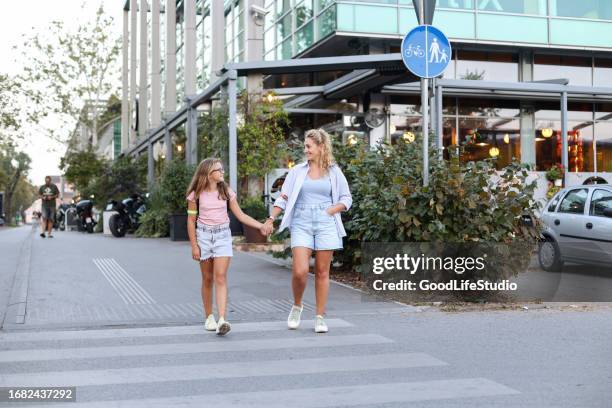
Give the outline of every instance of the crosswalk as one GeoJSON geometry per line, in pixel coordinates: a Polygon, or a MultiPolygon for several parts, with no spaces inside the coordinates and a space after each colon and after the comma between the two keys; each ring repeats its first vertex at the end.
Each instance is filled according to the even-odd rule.
{"type": "Polygon", "coordinates": [[[198,326],[124,328],[0,333],[0,387],[76,387],[77,401],[51,405],[55,407],[220,407],[346,407],[364,405],[404,406],[408,403],[441,400],[465,400],[468,407],[471,398],[512,396],[520,393],[502,384],[483,378],[445,378],[445,370],[449,364],[429,354],[407,349],[404,345],[377,333],[373,333],[343,319],[327,319],[331,332],[320,336],[313,332],[314,321],[304,320],[299,330],[289,332],[284,321],[235,323],[228,337],[218,337],[198,326]]]}

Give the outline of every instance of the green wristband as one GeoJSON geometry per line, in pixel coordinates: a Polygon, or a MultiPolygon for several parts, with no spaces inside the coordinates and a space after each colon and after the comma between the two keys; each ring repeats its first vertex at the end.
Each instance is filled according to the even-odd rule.
{"type": "Polygon", "coordinates": [[[198,213],[198,211],[196,210],[187,210],[187,213],[190,215],[197,215],[198,213]]]}

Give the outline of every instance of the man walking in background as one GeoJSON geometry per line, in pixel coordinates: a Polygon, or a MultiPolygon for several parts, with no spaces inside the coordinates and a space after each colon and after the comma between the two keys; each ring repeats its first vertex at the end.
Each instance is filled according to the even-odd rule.
{"type": "Polygon", "coordinates": [[[56,199],[59,195],[59,190],[57,186],[51,182],[51,176],[45,176],[45,184],[39,188],[39,194],[42,202],[41,206],[42,216],[42,221],[41,226],[42,230],[40,236],[45,239],[45,229],[47,230],[49,238],[52,238],[52,229],[55,218],[56,204],[56,199]]]}

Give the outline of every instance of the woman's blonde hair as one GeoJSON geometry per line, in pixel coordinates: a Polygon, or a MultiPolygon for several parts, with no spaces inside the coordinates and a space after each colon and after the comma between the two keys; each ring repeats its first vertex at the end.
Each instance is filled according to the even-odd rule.
{"type": "Polygon", "coordinates": [[[319,166],[323,169],[326,170],[335,163],[332,151],[331,137],[325,130],[321,129],[310,129],[305,134],[305,139],[309,138],[312,140],[320,147],[321,151],[318,161],[319,166]]]}
{"type": "MultiPolygon", "coordinates": [[[[213,169],[213,166],[218,163],[222,163],[220,159],[211,157],[205,159],[200,162],[193,176],[186,193],[188,195],[193,191],[196,199],[197,199],[202,191],[205,191],[209,186],[209,181],[208,177],[213,169]]],[[[224,180],[217,183],[218,195],[219,199],[225,200],[229,199],[228,187],[224,180]]]]}

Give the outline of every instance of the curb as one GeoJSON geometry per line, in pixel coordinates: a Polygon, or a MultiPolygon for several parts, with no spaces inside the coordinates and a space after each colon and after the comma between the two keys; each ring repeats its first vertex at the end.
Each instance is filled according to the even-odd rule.
{"type": "Polygon", "coordinates": [[[26,314],[27,298],[29,286],[30,267],[32,244],[32,238],[35,230],[33,227],[24,241],[20,249],[18,265],[15,275],[7,309],[3,325],[9,324],[24,324],[26,314]]]}
{"type": "MultiPolygon", "coordinates": [[[[291,262],[274,258],[270,258],[265,255],[261,255],[253,252],[247,251],[241,251],[241,252],[267,262],[278,265],[287,269],[292,270],[292,266],[291,262]]],[[[408,309],[405,311],[416,312],[421,312],[428,309],[430,306],[416,306],[394,300],[386,300],[387,302],[394,303],[402,307],[408,309]]],[[[358,288],[356,288],[348,284],[341,282],[335,280],[330,277],[329,279],[330,283],[361,293],[363,295],[368,295],[368,293],[358,288]]],[[[314,273],[310,272],[309,271],[308,275],[314,277],[314,273]]]]}

